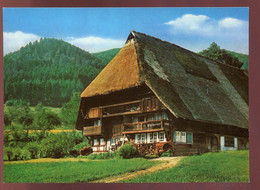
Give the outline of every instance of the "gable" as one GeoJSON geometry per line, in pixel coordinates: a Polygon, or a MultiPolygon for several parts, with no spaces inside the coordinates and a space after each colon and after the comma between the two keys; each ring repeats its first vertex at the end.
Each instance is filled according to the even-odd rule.
{"type": "Polygon", "coordinates": [[[129,88],[140,85],[139,75],[139,71],[137,62],[137,58],[133,41],[129,41],[119,52],[114,58],[99,74],[82,93],[80,97],[89,97],[97,95],[106,94],[115,91],[124,89],[129,88]]]}

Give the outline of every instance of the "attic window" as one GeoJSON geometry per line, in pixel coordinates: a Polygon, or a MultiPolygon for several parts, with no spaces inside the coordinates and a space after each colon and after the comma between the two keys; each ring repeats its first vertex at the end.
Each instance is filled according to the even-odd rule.
{"type": "Polygon", "coordinates": [[[207,64],[203,61],[198,58],[200,57],[196,57],[189,53],[176,50],[174,53],[179,62],[185,70],[186,72],[195,76],[200,77],[211,80],[217,82],[217,79],[209,69],[207,64]]]}

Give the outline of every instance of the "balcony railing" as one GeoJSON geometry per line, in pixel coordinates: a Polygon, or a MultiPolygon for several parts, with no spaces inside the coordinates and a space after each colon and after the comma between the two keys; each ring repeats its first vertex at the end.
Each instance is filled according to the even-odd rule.
{"type": "Polygon", "coordinates": [[[170,124],[169,121],[170,120],[165,120],[161,119],[161,120],[148,121],[142,122],[131,123],[123,124],[124,125],[124,129],[123,134],[135,133],[140,132],[145,132],[160,131],[166,129],[168,129],[170,124]]]}
{"type": "Polygon", "coordinates": [[[83,135],[85,136],[100,135],[101,135],[102,132],[101,127],[102,126],[87,126],[89,127],[84,127],[83,130],[83,135]]]}
{"type": "Polygon", "coordinates": [[[120,103],[97,107],[89,109],[88,113],[85,117],[86,119],[93,118],[109,117],[123,115],[136,114],[146,112],[156,111],[165,108],[156,97],[151,97],[149,98],[144,98],[140,100],[138,100],[127,102],[120,103]]]}

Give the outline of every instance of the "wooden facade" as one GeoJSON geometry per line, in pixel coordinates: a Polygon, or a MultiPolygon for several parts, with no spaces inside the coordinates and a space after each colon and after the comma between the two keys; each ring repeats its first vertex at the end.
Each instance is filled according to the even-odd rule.
{"type": "MultiPolygon", "coordinates": [[[[177,118],[166,108],[154,94],[145,87],[142,87],[142,90],[133,88],[131,93],[129,88],[128,91],[129,95],[125,102],[111,102],[105,105],[94,105],[90,108],[87,108],[87,103],[82,112],[86,113],[84,117],[83,135],[89,137],[94,152],[103,152],[116,150],[125,143],[132,143],[136,148],[144,153],[151,154],[159,154],[160,152],[157,147],[161,147],[161,152],[169,149],[169,145],[175,155],[190,155],[204,153],[209,151],[234,150],[248,149],[248,130],[233,126],[214,124],[177,118]],[[220,141],[224,138],[228,139],[230,143],[225,145],[220,141]],[[136,100],[135,90],[142,92],[136,100]]],[[[119,92],[106,95],[105,99],[109,99],[116,96],[121,97],[119,92]]],[[[89,100],[92,102],[96,100],[95,97],[89,100]]],[[[126,93],[122,91],[121,93],[126,93]]]]}

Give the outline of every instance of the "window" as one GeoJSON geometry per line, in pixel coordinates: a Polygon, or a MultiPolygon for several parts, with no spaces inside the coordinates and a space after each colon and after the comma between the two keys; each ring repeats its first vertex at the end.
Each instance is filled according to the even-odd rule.
{"type": "Polygon", "coordinates": [[[154,116],[154,120],[158,120],[162,118],[161,117],[160,113],[155,113],[154,116]]]}
{"type": "Polygon", "coordinates": [[[146,134],[144,133],[142,134],[141,135],[141,143],[146,143],[146,134]]]}
{"type": "Polygon", "coordinates": [[[135,143],[138,144],[141,142],[141,135],[140,134],[136,134],[135,137],[135,143]]]}
{"type": "Polygon", "coordinates": [[[100,141],[100,145],[105,145],[104,138],[101,138],[100,141]]]}
{"type": "Polygon", "coordinates": [[[98,140],[96,139],[94,139],[94,146],[97,145],[98,145],[98,140]]]}
{"type": "Polygon", "coordinates": [[[147,143],[152,143],[153,141],[153,134],[152,133],[148,133],[147,136],[147,143]]]}
{"type": "Polygon", "coordinates": [[[162,112],[162,119],[166,119],[164,120],[168,119],[168,117],[166,113],[164,112],[162,112]]]}
{"type": "Polygon", "coordinates": [[[116,139],[111,139],[111,145],[115,145],[116,141],[116,139]]]}
{"type": "Polygon", "coordinates": [[[95,120],[94,122],[94,126],[100,126],[101,124],[101,120],[95,120]]]}
{"type": "Polygon", "coordinates": [[[153,141],[156,142],[157,142],[158,134],[159,133],[153,133],[153,141]]]}
{"type": "Polygon", "coordinates": [[[173,135],[174,135],[174,142],[179,143],[184,143],[191,144],[192,142],[192,134],[193,133],[189,132],[175,131],[173,135]]]}
{"type": "Polygon", "coordinates": [[[164,142],[165,140],[165,133],[164,132],[160,132],[159,135],[159,140],[160,142],[164,142]]]}
{"type": "Polygon", "coordinates": [[[224,146],[227,147],[234,147],[234,138],[232,137],[226,137],[225,135],[225,141],[223,142],[225,142],[224,146]]]}

